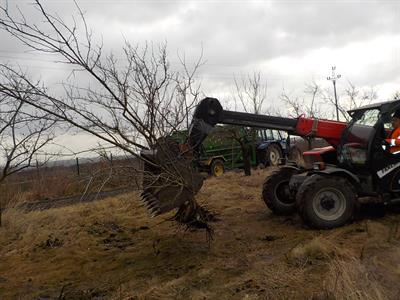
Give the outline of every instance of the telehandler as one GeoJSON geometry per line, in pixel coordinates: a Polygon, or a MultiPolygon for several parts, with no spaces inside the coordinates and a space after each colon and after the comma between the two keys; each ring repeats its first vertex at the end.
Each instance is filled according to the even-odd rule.
{"type": "Polygon", "coordinates": [[[142,200],[153,216],[161,214],[176,208],[182,208],[193,202],[194,196],[200,189],[203,183],[203,176],[196,170],[194,162],[199,155],[202,143],[216,124],[225,124],[274,129],[286,131],[290,134],[308,138],[316,137],[325,139],[331,146],[309,150],[303,153],[304,159],[309,163],[307,167],[301,167],[290,161],[284,162],[263,184],[262,197],[268,208],[277,214],[290,214],[297,211],[305,223],[315,228],[326,229],[342,226],[351,220],[360,202],[364,199],[386,204],[400,201],[400,154],[390,153],[385,140],[391,129],[391,117],[400,107],[400,100],[383,102],[369,105],[348,111],[352,121],[347,123],[343,122],[303,117],[289,118],[238,112],[224,110],[216,98],[204,98],[195,109],[186,143],[178,144],[167,139],[161,139],[154,149],[143,150],[141,155],[145,161],[145,172],[148,176],[144,176],[142,200]]]}

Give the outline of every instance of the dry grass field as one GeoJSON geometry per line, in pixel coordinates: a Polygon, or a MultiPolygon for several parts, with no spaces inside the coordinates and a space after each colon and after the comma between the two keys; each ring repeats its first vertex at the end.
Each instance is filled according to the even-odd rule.
{"type": "Polygon", "coordinates": [[[141,176],[134,176],[135,172],[133,171],[141,168],[138,161],[134,159],[120,159],[110,162],[103,159],[98,159],[94,162],[80,163],[78,174],[76,165],[68,166],[43,166],[39,168],[32,168],[12,175],[6,178],[5,182],[0,185],[1,202],[3,207],[14,206],[22,202],[35,202],[39,200],[49,200],[67,197],[80,196],[83,194],[97,193],[100,191],[107,191],[124,188],[134,189],[138,189],[141,183],[141,176]]]}
{"type": "Polygon", "coordinates": [[[303,226],[298,216],[285,217],[272,215],[260,198],[261,184],[270,171],[258,170],[250,177],[245,177],[240,173],[228,173],[221,177],[208,179],[198,197],[199,201],[206,204],[209,209],[216,213],[219,220],[213,224],[215,230],[213,242],[208,242],[204,231],[186,231],[167,219],[169,215],[150,219],[144,209],[139,206],[138,193],[130,193],[100,201],[26,213],[10,208],[4,213],[3,226],[0,230],[0,299],[261,299],[400,299],[400,233],[398,229],[400,215],[392,212],[379,219],[365,213],[349,226],[327,231],[316,231],[303,226]]]}

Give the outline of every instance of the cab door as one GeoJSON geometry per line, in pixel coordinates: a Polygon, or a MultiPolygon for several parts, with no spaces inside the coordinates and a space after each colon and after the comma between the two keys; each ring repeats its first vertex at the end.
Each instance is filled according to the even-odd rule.
{"type": "Polygon", "coordinates": [[[353,117],[353,118],[343,135],[342,141],[340,146],[338,159],[341,166],[353,172],[357,171],[368,170],[370,166],[370,161],[369,157],[370,149],[370,141],[373,140],[376,132],[376,125],[380,118],[380,113],[379,109],[368,109],[370,110],[357,111],[353,117]]]}
{"type": "Polygon", "coordinates": [[[392,116],[395,111],[391,111],[382,116],[380,121],[376,127],[376,135],[371,144],[371,169],[377,183],[381,191],[388,192],[400,192],[400,153],[391,154],[389,146],[383,144],[384,139],[388,138],[393,129],[391,123],[392,116]]]}

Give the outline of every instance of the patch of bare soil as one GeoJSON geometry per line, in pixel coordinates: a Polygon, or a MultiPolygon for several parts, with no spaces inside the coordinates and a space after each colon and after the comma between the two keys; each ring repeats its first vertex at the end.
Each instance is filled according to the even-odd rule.
{"type": "Polygon", "coordinates": [[[208,179],[197,199],[217,215],[218,221],[214,222],[214,239],[209,243],[204,230],[185,231],[174,223],[166,220],[174,214],[150,219],[137,200],[138,194],[130,193],[95,202],[26,213],[15,210],[5,211],[4,224],[0,231],[0,299],[196,299],[398,299],[400,295],[400,234],[398,228],[400,214],[390,213],[379,219],[365,214],[350,225],[330,231],[317,231],[304,227],[298,216],[274,216],[266,207],[261,199],[261,188],[263,180],[270,174],[270,170],[258,170],[250,178],[238,173],[228,173],[221,177],[208,179]]]}

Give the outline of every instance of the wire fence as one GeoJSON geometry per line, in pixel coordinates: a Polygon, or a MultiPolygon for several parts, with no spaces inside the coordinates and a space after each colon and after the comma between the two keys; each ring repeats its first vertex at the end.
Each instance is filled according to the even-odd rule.
{"type": "Polygon", "coordinates": [[[54,199],[62,197],[77,196],[102,191],[109,191],[117,189],[126,188],[130,190],[137,190],[141,188],[143,166],[141,161],[137,158],[111,159],[95,159],[91,162],[86,158],[82,159],[84,163],[77,157],[74,163],[69,163],[66,165],[42,164],[44,165],[36,164],[36,167],[21,172],[8,177],[0,187],[0,193],[3,203],[26,202],[36,201],[44,199],[54,199]]]}

